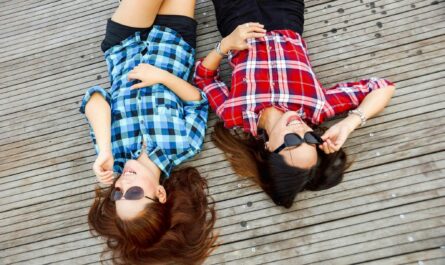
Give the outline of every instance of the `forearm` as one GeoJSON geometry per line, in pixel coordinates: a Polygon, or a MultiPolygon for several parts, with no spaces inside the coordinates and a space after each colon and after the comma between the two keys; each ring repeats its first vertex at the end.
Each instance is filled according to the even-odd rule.
{"type": "Polygon", "coordinates": [[[162,84],[166,86],[167,87],[178,96],[181,100],[186,101],[198,101],[202,99],[201,94],[198,90],[198,89],[186,81],[164,70],[162,80],[162,84]]]}
{"type": "Polygon", "coordinates": [[[383,110],[389,103],[393,95],[395,90],[395,86],[387,86],[389,87],[384,87],[373,91],[366,96],[361,103],[358,108],[364,113],[367,119],[371,118],[375,116],[383,110]]]}
{"type": "MultiPolygon", "coordinates": [[[[393,95],[395,90],[395,86],[387,86],[389,87],[384,87],[373,91],[366,96],[358,107],[363,113],[367,120],[375,116],[383,110],[389,103],[393,95]]],[[[345,120],[352,124],[352,126],[354,129],[360,126],[362,120],[356,115],[349,115],[345,120]]]]}
{"type": "MultiPolygon", "coordinates": [[[[210,70],[217,70],[220,65],[223,58],[224,57],[217,53],[215,49],[213,49],[206,57],[201,64],[205,67],[210,70]]],[[[226,43],[226,39],[223,39],[221,42],[221,52],[225,54],[227,54],[229,51],[228,46],[226,43]]]]}
{"type": "Polygon", "coordinates": [[[98,93],[94,93],[86,105],[85,110],[85,114],[90,124],[93,129],[95,136],[97,145],[100,151],[111,150],[111,110],[109,105],[103,97],[98,93]]]}

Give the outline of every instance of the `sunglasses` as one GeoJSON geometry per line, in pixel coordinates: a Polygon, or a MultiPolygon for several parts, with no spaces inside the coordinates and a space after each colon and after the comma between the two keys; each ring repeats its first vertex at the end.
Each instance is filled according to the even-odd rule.
{"type": "Polygon", "coordinates": [[[120,188],[114,188],[110,196],[112,201],[116,201],[121,199],[123,197],[127,200],[138,200],[143,198],[144,197],[149,199],[155,202],[157,202],[157,200],[156,200],[144,195],[144,192],[142,188],[138,186],[133,186],[128,189],[124,195],[122,191],[120,188]]]}
{"type": "Polygon", "coordinates": [[[312,131],[305,133],[304,138],[301,138],[301,136],[297,134],[293,133],[286,134],[284,138],[284,143],[275,150],[273,152],[278,154],[282,150],[287,147],[297,147],[301,145],[301,144],[305,142],[308,144],[321,144],[324,142],[323,141],[320,136],[319,136],[315,133],[312,131]]]}

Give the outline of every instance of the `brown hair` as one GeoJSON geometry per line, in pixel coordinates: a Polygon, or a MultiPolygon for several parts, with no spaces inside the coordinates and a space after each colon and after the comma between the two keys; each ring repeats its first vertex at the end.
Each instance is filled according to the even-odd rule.
{"type": "Polygon", "coordinates": [[[133,265],[144,264],[201,264],[213,249],[217,237],[213,231],[214,224],[216,220],[214,206],[209,204],[206,194],[207,186],[206,180],[200,176],[199,172],[194,168],[189,167],[172,173],[164,184],[167,194],[167,200],[165,204],[155,202],[148,204],[143,212],[137,217],[131,220],[121,220],[116,213],[115,203],[109,198],[114,184],[110,187],[103,190],[96,188],[96,197],[88,215],[88,221],[93,235],[105,237],[107,246],[104,252],[111,249],[113,265],[129,264],[133,265]]]}
{"type": "Polygon", "coordinates": [[[305,169],[291,166],[287,164],[282,156],[266,150],[264,141],[256,139],[250,134],[241,132],[233,131],[224,128],[223,122],[218,122],[212,135],[213,140],[216,146],[225,152],[226,157],[231,164],[235,172],[241,176],[251,178],[269,195],[276,205],[282,206],[286,208],[290,208],[298,192],[305,190],[321,190],[330,188],[340,183],[348,166],[346,154],[342,148],[338,152],[328,155],[318,148],[317,149],[318,158],[315,166],[309,169],[305,169]]]}

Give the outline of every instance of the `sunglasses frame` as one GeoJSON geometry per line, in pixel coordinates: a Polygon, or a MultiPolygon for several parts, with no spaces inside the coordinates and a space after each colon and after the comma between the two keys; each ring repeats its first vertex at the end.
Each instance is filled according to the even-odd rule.
{"type": "Polygon", "coordinates": [[[119,189],[121,188],[113,188],[113,189],[111,193],[110,198],[112,201],[116,201],[120,200],[124,197],[127,200],[139,200],[145,197],[146,198],[151,200],[155,202],[158,202],[158,200],[151,198],[147,196],[146,197],[144,193],[143,197],[136,199],[128,199],[124,196],[128,193],[128,191],[133,188],[138,188],[144,192],[142,188],[138,186],[131,186],[124,194],[122,191],[117,191],[117,189],[121,190],[119,189]],[[120,194],[119,199],[114,199],[114,197],[113,195],[117,193],[115,192],[120,192],[121,196],[120,194]]]}
{"type": "Polygon", "coordinates": [[[287,147],[296,147],[300,146],[304,142],[308,144],[322,144],[323,142],[322,138],[314,132],[313,131],[309,131],[304,134],[304,138],[303,138],[299,135],[295,133],[289,133],[284,136],[284,143],[274,150],[273,152],[277,154],[287,147]],[[294,135],[301,141],[296,145],[288,145],[286,142],[286,137],[289,135],[294,135]],[[309,143],[306,139],[306,135],[308,135],[308,134],[314,137],[318,142],[316,143],[309,143]]]}

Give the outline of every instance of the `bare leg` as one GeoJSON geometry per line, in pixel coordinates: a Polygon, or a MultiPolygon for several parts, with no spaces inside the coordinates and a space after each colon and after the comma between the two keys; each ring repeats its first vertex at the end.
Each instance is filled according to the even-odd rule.
{"type": "Polygon", "coordinates": [[[158,0],[122,0],[118,8],[112,17],[113,21],[126,26],[138,28],[146,28],[150,27],[153,23],[156,17],[163,2],[168,2],[170,1],[158,0]]]}
{"type": "Polygon", "coordinates": [[[194,18],[195,4],[195,0],[164,0],[162,5],[158,13],[158,14],[163,15],[181,15],[189,17],[194,18]]]}

